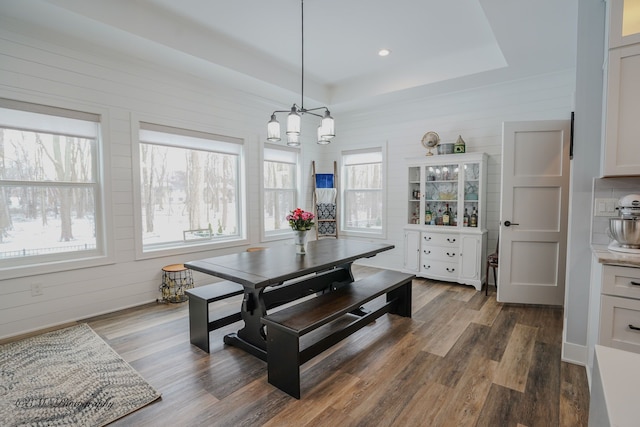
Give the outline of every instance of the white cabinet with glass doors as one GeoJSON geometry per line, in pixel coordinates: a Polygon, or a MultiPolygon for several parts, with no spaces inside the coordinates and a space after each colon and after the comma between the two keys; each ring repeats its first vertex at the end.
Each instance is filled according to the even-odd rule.
{"type": "Polygon", "coordinates": [[[481,261],[486,256],[485,199],[487,154],[483,153],[467,153],[463,154],[440,155],[408,160],[407,214],[407,224],[405,228],[405,268],[419,276],[471,285],[480,290],[485,279],[481,261]],[[418,249],[419,255],[418,266],[415,265],[415,235],[418,231],[421,236],[418,249]]]}

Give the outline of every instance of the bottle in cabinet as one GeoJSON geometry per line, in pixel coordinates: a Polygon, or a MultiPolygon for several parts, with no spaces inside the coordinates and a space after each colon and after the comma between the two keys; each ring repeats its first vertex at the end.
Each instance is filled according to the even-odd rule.
{"type": "Polygon", "coordinates": [[[477,227],[477,213],[476,208],[474,208],[470,218],[469,225],[472,227],[477,227]]]}
{"type": "Polygon", "coordinates": [[[468,227],[469,226],[469,222],[470,218],[467,211],[467,208],[465,208],[465,211],[463,217],[463,225],[464,227],[468,227]]]}
{"type": "Polygon", "coordinates": [[[431,212],[429,204],[427,204],[425,215],[424,223],[427,224],[427,225],[432,223],[432,212],[431,212]]]}
{"type": "Polygon", "coordinates": [[[451,217],[448,204],[446,204],[444,214],[443,212],[442,219],[442,224],[445,226],[449,226],[450,224],[450,217],[451,217]]]}
{"type": "Polygon", "coordinates": [[[453,217],[452,226],[457,226],[458,224],[458,211],[456,210],[454,215],[453,217]]]}

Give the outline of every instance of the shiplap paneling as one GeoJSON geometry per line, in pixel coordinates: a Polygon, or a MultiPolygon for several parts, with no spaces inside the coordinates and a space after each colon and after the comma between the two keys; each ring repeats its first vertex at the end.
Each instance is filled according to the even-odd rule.
{"type": "MultiPolygon", "coordinates": [[[[160,296],[161,268],[166,264],[179,263],[241,249],[236,248],[193,252],[185,254],[137,260],[134,243],[137,226],[135,222],[133,183],[137,176],[132,166],[132,116],[142,114],[146,117],[155,117],[161,123],[165,120],[244,139],[247,198],[244,206],[248,220],[248,241],[256,243],[259,237],[260,206],[257,202],[260,185],[258,153],[271,106],[252,95],[222,87],[188,76],[177,76],[166,70],[159,70],[130,58],[117,58],[92,52],[80,52],[47,42],[0,30],[0,96],[32,102],[90,111],[107,111],[103,116],[103,141],[107,158],[104,172],[113,228],[106,231],[113,239],[114,263],[88,268],[6,279],[0,277],[0,337],[11,336],[155,300],[160,296]],[[42,284],[43,296],[31,297],[31,285],[35,283],[42,284]]],[[[194,278],[200,284],[216,280],[197,273],[194,278]]]]}
{"type": "MultiPolygon", "coordinates": [[[[238,247],[188,253],[176,256],[136,260],[134,237],[139,227],[135,222],[133,180],[137,178],[133,168],[131,121],[137,114],[183,124],[244,139],[247,199],[245,207],[249,244],[259,244],[261,210],[259,189],[261,180],[258,154],[273,101],[144,64],[134,58],[123,58],[109,53],[83,52],[0,29],[0,96],[56,106],[106,110],[104,126],[108,169],[104,171],[109,195],[113,229],[106,231],[113,237],[114,263],[95,267],[0,280],[0,338],[19,334],[155,300],[158,296],[162,265],[242,250],[238,247]],[[30,288],[32,283],[42,283],[44,296],[31,297],[30,288]]],[[[303,196],[301,206],[311,209],[311,161],[316,159],[319,173],[331,172],[343,149],[387,143],[387,240],[395,244],[397,249],[375,257],[376,266],[394,268],[402,267],[402,228],[406,222],[405,158],[425,155],[419,141],[425,132],[433,130],[439,133],[443,141],[454,141],[460,133],[467,143],[467,150],[489,152],[487,223],[490,229],[490,248],[496,245],[500,180],[501,122],[508,120],[530,120],[568,118],[574,84],[573,72],[562,73],[434,97],[387,105],[382,108],[335,114],[338,135],[330,146],[320,147],[313,143],[313,135],[303,137],[302,156],[303,196]]],[[[194,277],[199,285],[216,280],[196,273],[194,277]]],[[[314,124],[307,119],[302,126],[312,129],[314,124]]]]}
{"type": "MultiPolygon", "coordinates": [[[[575,85],[575,74],[572,69],[565,72],[557,73],[429,98],[415,100],[407,103],[389,104],[383,108],[347,113],[336,119],[340,125],[340,146],[361,145],[371,141],[371,146],[381,139],[388,141],[387,169],[388,173],[387,221],[388,231],[386,240],[396,245],[395,250],[378,255],[375,260],[366,260],[361,263],[381,267],[399,269],[403,264],[403,227],[406,223],[406,163],[407,159],[424,156],[426,151],[419,142],[426,131],[436,131],[443,142],[455,142],[459,134],[465,139],[467,152],[486,152],[489,156],[488,163],[486,224],[489,231],[488,250],[492,251],[496,246],[499,222],[502,132],[502,122],[510,121],[569,119],[575,85]]],[[[332,154],[338,158],[339,150],[332,154]]]]}

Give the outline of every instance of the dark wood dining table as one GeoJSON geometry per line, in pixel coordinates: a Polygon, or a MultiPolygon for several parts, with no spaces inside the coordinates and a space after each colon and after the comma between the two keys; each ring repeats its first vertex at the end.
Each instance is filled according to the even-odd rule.
{"type": "Polygon", "coordinates": [[[381,252],[393,249],[394,245],[383,243],[375,243],[344,239],[322,239],[308,242],[307,252],[304,256],[296,253],[294,245],[275,246],[261,251],[236,253],[184,263],[187,268],[239,283],[244,286],[244,296],[241,306],[241,315],[244,325],[238,332],[226,335],[224,339],[224,343],[238,347],[266,361],[266,335],[261,319],[270,309],[313,294],[330,292],[355,281],[350,267],[353,262],[359,259],[372,257],[381,252]]]}

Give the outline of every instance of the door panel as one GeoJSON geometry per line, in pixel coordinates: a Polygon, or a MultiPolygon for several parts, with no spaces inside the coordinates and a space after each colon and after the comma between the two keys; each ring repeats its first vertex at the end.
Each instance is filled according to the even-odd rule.
{"type": "Polygon", "coordinates": [[[556,276],[557,269],[558,247],[557,242],[514,242],[512,246],[511,257],[511,284],[516,285],[531,285],[556,286],[557,277],[556,276]],[[539,268],[543,264],[546,268],[539,268]]]}
{"type": "Polygon", "coordinates": [[[461,266],[462,269],[461,274],[462,277],[470,279],[478,279],[481,274],[477,261],[479,257],[479,252],[481,249],[481,237],[471,236],[462,236],[461,241],[461,253],[462,257],[461,266]]]}
{"type": "Polygon", "coordinates": [[[503,123],[503,155],[501,192],[499,268],[498,300],[504,302],[555,305],[564,305],[564,289],[569,189],[569,156],[570,120],[557,121],[507,122],[503,123]]]}
{"type": "Polygon", "coordinates": [[[561,211],[561,191],[556,187],[521,187],[519,188],[514,188],[513,201],[514,199],[513,214],[513,218],[518,218],[518,230],[523,231],[559,231],[560,227],[560,220],[559,215],[553,214],[561,211]],[[531,209],[531,205],[539,207],[535,209],[531,209]]]}
{"type": "Polygon", "coordinates": [[[513,177],[546,176],[562,176],[562,132],[554,131],[546,131],[534,132],[527,131],[523,132],[515,132],[514,146],[513,177]]]}

